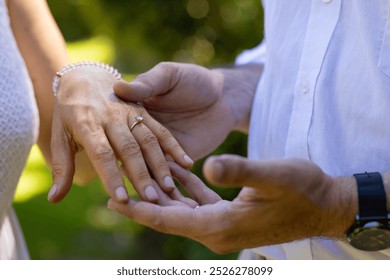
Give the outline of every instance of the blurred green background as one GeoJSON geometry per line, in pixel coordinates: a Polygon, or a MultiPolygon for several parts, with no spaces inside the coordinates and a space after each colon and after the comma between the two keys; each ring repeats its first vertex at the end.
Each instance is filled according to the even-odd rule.
{"type": "MultiPolygon", "coordinates": [[[[237,54],[243,50],[256,46],[262,38],[262,9],[259,0],[145,0],[141,1],[129,0],[48,0],[49,5],[66,40],[71,61],[90,60],[103,61],[116,66],[129,80],[138,73],[148,70],[160,61],[173,61],[195,63],[209,67],[233,63],[237,54]]],[[[48,204],[46,197],[51,183],[51,175],[45,164],[38,148],[34,145],[25,170],[17,188],[14,206],[25,234],[32,259],[233,259],[237,257],[237,253],[222,255],[215,254],[196,242],[185,238],[158,233],[134,223],[106,208],[107,196],[98,179],[85,186],[74,186],[65,200],[57,205],[48,204]]],[[[246,154],[246,136],[234,132],[213,154],[225,153],[246,154]]],[[[231,199],[236,195],[236,191],[214,188],[226,199],[231,199]]],[[[201,169],[203,161],[201,160],[195,164],[193,171],[202,178],[201,169]]]]}

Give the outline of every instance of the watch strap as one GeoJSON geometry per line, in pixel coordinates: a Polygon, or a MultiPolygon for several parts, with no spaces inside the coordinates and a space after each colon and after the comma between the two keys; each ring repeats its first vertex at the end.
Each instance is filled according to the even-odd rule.
{"type": "Polygon", "coordinates": [[[353,174],[357,182],[358,193],[359,207],[359,220],[364,223],[365,222],[376,221],[381,222],[385,225],[387,224],[388,218],[386,198],[386,195],[381,174],[378,172],[369,173],[365,172],[367,173],[353,174]]]}

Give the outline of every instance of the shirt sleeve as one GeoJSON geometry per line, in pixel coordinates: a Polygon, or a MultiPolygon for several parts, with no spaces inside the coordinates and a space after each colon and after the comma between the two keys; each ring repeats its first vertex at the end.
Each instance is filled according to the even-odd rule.
{"type": "Polygon", "coordinates": [[[266,51],[266,45],[265,38],[259,45],[252,49],[243,51],[242,53],[238,55],[235,61],[235,64],[238,65],[248,64],[252,63],[257,64],[263,64],[265,63],[266,51]]]}

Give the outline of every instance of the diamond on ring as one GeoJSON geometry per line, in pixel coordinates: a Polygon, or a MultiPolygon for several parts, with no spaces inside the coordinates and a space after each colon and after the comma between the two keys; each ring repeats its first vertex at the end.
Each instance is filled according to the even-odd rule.
{"type": "Polygon", "coordinates": [[[194,210],[198,210],[199,206],[198,204],[194,209],[194,210]]]}
{"type": "Polygon", "coordinates": [[[136,121],[131,125],[130,130],[131,131],[133,130],[135,126],[143,122],[144,118],[141,116],[136,116],[135,119],[136,121]]]}

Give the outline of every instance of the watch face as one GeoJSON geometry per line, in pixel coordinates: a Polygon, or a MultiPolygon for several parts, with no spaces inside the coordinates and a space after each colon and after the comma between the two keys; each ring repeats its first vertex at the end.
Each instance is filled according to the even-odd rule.
{"type": "Polygon", "coordinates": [[[359,231],[354,233],[348,238],[351,245],[356,248],[360,250],[369,251],[377,251],[386,249],[390,247],[390,230],[378,228],[363,228],[359,231]]]}

